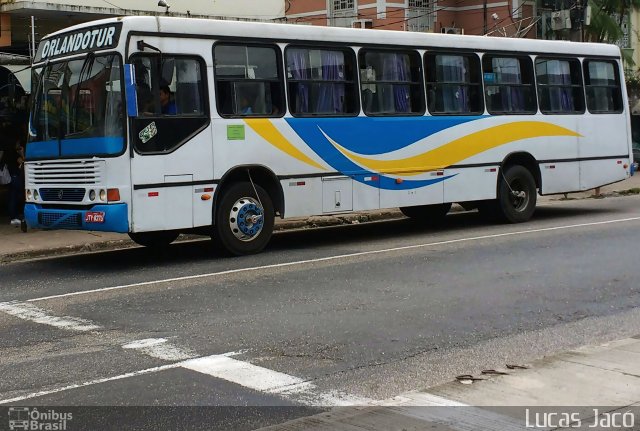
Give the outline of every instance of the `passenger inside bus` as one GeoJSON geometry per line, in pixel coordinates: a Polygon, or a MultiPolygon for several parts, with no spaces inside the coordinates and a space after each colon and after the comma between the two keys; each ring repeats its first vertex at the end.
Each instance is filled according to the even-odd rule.
{"type": "Polygon", "coordinates": [[[161,113],[165,115],[177,115],[177,107],[175,102],[171,91],[168,85],[161,85],[159,94],[161,106],[161,113]]]}

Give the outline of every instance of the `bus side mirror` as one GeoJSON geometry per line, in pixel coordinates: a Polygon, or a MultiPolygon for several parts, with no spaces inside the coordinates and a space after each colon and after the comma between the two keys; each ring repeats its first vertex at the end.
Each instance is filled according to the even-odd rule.
{"type": "Polygon", "coordinates": [[[138,115],[137,93],[135,77],[135,66],[132,64],[124,64],[125,91],[127,112],[128,117],[137,117],[138,115]]]}

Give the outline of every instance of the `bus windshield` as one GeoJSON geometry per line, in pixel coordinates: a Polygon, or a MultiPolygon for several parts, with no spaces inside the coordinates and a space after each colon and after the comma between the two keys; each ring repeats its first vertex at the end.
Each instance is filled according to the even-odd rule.
{"type": "Polygon", "coordinates": [[[116,55],[95,56],[89,53],[85,58],[59,62],[45,66],[36,71],[37,89],[34,95],[29,131],[29,143],[27,147],[27,158],[31,159],[118,155],[124,151],[123,120],[123,94],[121,76],[120,58],[116,55]]]}

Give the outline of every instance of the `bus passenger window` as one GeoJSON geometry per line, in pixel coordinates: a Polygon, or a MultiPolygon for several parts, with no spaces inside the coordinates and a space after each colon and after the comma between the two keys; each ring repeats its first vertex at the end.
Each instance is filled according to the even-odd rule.
{"type": "Polygon", "coordinates": [[[358,96],[356,91],[354,71],[355,57],[352,51],[344,50],[315,49],[289,46],[286,51],[287,77],[289,92],[289,103],[291,114],[298,116],[312,115],[316,116],[357,115],[359,109],[357,100],[358,96]]]}
{"type": "Polygon", "coordinates": [[[280,62],[280,52],[277,47],[267,46],[254,46],[230,44],[217,44],[214,48],[216,83],[216,94],[218,111],[222,117],[241,117],[248,116],[271,117],[281,117],[284,112],[284,92],[280,62]]]}
{"type": "Polygon", "coordinates": [[[463,114],[481,114],[484,109],[482,99],[480,62],[476,55],[469,54],[457,55],[433,53],[428,53],[425,57],[425,67],[427,79],[427,99],[429,110],[432,114],[453,114],[458,115],[463,114]]]}
{"type": "Polygon", "coordinates": [[[576,59],[569,60],[563,59],[538,58],[536,61],[536,74],[538,89],[540,111],[544,114],[550,113],[557,114],[580,114],[584,112],[585,107],[580,62],[576,59]]]}
{"type": "Polygon", "coordinates": [[[424,98],[422,86],[422,74],[419,53],[412,51],[401,52],[395,51],[382,51],[362,50],[360,54],[360,73],[363,104],[363,109],[366,115],[422,115],[424,111],[424,98]]]}
{"type": "Polygon", "coordinates": [[[587,99],[587,106],[590,112],[595,113],[618,113],[622,111],[622,99],[620,79],[617,64],[612,61],[604,61],[586,60],[584,64],[584,75],[587,99]]]}
{"type": "Polygon", "coordinates": [[[483,59],[483,73],[487,110],[492,114],[533,114],[537,111],[531,58],[527,57],[508,57],[485,55],[483,59]]]}

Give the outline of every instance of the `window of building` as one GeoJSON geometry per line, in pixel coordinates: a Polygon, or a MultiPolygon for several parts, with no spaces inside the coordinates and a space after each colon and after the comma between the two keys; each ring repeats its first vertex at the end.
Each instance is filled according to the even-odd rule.
{"type": "Polygon", "coordinates": [[[217,109],[222,117],[279,117],[283,115],[285,110],[284,101],[284,90],[280,62],[280,51],[278,47],[272,46],[255,46],[232,44],[217,44],[214,49],[217,97],[217,109]]]}
{"type": "Polygon", "coordinates": [[[566,114],[579,113],[584,113],[584,93],[583,89],[581,67],[578,60],[539,58],[536,61],[536,74],[538,89],[539,105],[542,113],[566,114]]]}
{"type": "Polygon", "coordinates": [[[289,108],[292,114],[297,116],[314,115],[357,115],[359,109],[357,101],[358,97],[355,84],[355,57],[352,51],[323,49],[316,49],[297,47],[289,47],[286,51],[287,77],[289,92],[289,108]]]}
{"type": "Polygon", "coordinates": [[[584,75],[587,99],[587,106],[590,112],[595,113],[614,113],[622,111],[622,98],[618,68],[616,63],[612,61],[604,61],[586,60],[584,68],[584,75]]]}
{"type": "Polygon", "coordinates": [[[483,56],[483,72],[487,110],[493,114],[524,114],[536,112],[536,103],[532,61],[529,57],[513,57],[487,55],[483,56]]]}
{"type": "Polygon", "coordinates": [[[329,17],[331,21],[331,26],[340,27],[351,27],[353,22],[357,17],[356,5],[354,0],[330,0],[329,5],[329,17]]]}
{"type": "Polygon", "coordinates": [[[434,6],[436,2],[432,0],[409,0],[406,16],[407,30],[417,32],[427,32],[433,30],[435,19],[435,13],[434,6]]]}
{"type": "Polygon", "coordinates": [[[333,9],[334,11],[353,10],[354,8],[354,0],[332,0],[333,9]]]}
{"type": "Polygon", "coordinates": [[[411,51],[406,52],[361,50],[360,55],[360,72],[363,110],[368,115],[420,115],[424,113],[424,97],[422,85],[422,73],[420,63],[420,56],[417,52],[411,51]]]}
{"type": "Polygon", "coordinates": [[[206,66],[201,58],[163,53],[162,55],[133,55],[131,62],[135,69],[138,116],[133,123],[137,137],[135,148],[142,153],[169,152],[186,142],[191,136],[204,128],[209,122],[206,82],[206,66]],[[151,122],[155,123],[156,133],[148,139],[144,132],[151,122]]]}
{"type": "Polygon", "coordinates": [[[428,53],[425,57],[425,67],[427,79],[427,99],[429,110],[432,114],[480,114],[484,111],[483,104],[480,63],[477,55],[465,54],[450,54],[428,53]]]}

